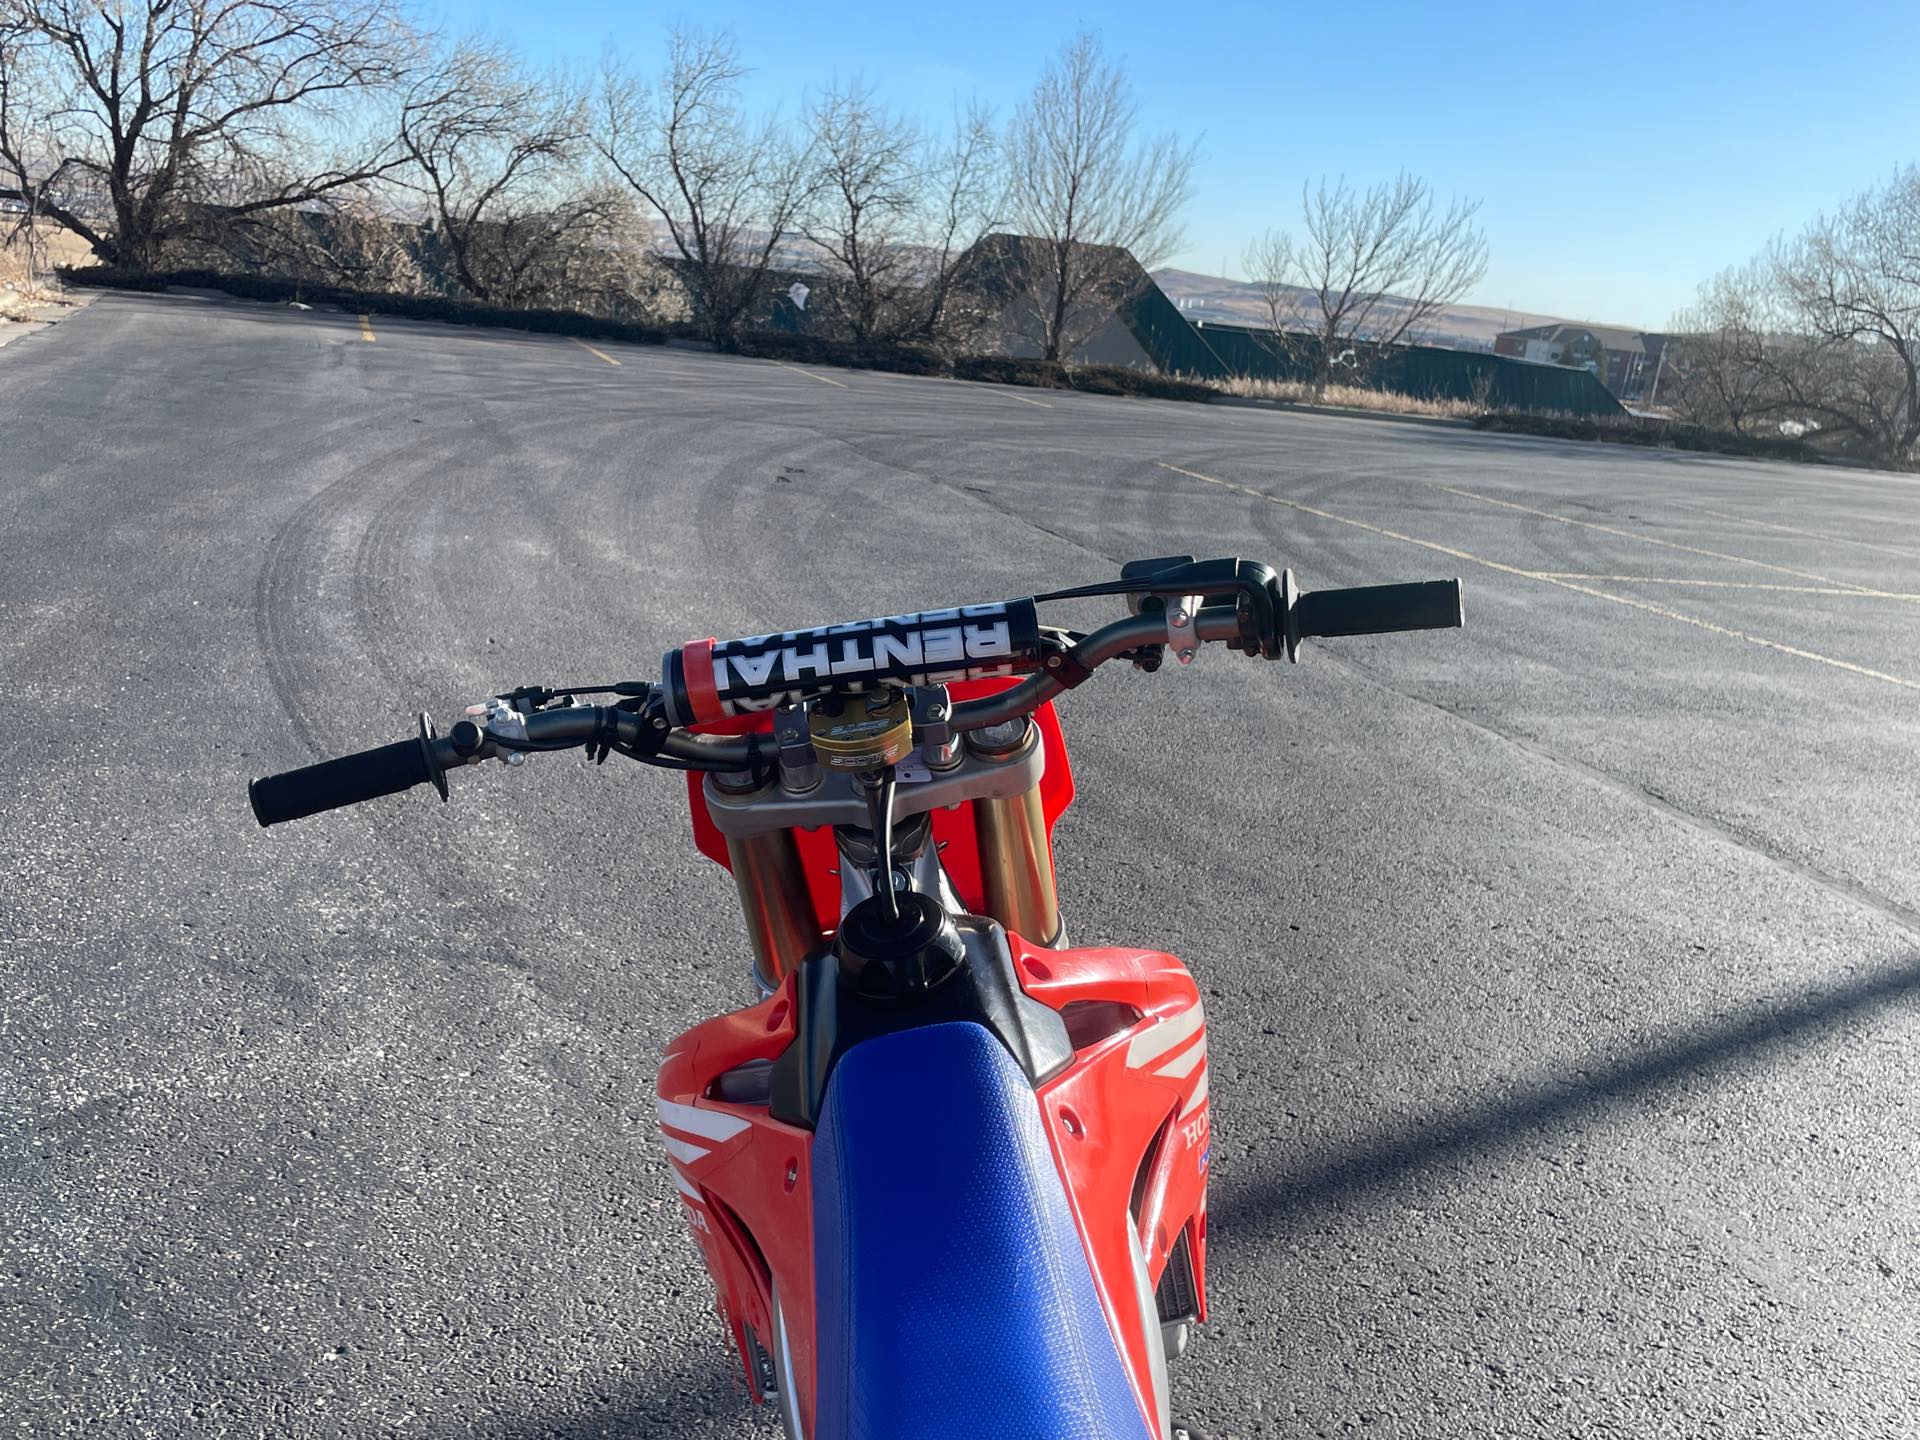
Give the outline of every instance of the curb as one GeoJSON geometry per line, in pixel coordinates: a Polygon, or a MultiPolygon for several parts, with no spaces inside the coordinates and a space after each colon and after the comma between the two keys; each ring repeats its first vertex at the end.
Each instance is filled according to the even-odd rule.
{"type": "Polygon", "coordinates": [[[66,289],[66,303],[33,307],[27,321],[0,321],[0,348],[20,339],[42,332],[90,305],[97,296],[97,292],[66,289]]]}

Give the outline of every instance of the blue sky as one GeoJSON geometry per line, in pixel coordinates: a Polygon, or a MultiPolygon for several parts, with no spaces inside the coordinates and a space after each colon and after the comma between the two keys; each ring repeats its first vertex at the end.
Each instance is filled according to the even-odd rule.
{"type": "Polygon", "coordinates": [[[1144,127],[1201,137],[1203,154],[1179,266],[1237,276],[1246,239],[1267,226],[1295,221],[1301,180],[1327,173],[1367,184],[1406,167],[1446,191],[1481,198],[1492,261],[1474,303],[1658,328],[1700,280],[1920,155],[1920,5],[1916,0],[1648,5],[1514,3],[1369,3],[1057,6],[980,0],[935,6],[852,0],[708,0],[693,10],[582,0],[438,0],[441,22],[508,38],[540,60],[593,60],[609,37],[651,67],[674,18],[732,30],[751,66],[750,100],[794,111],[808,87],[859,74],[897,107],[943,119],[956,96],[978,95],[1005,115],[1052,50],[1085,24],[1133,74],[1144,127]]]}

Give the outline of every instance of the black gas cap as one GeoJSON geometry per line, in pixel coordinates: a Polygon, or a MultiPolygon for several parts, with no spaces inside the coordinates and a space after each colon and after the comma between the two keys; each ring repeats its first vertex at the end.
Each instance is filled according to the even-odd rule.
{"type": "Polygon", "coordinates": [[[890,915],[882,898],[873,895],[855,906],[844,918],[835,938],[834,948],[841,976],[853,989],[866,996],[878,998],[924,994],[951,976],[965,962],[965,946],[952,919],[934,898],[911,890],[897,895],[898,915],[890,915]]]}

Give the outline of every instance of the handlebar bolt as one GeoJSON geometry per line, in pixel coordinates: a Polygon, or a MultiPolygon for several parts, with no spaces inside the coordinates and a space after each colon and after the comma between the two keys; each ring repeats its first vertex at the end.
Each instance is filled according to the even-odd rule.
{"type": "Polygon", "coordinates": [[[781,788],[789,794],[806,794],[817,788],[822,780],[822,771],[808,731],[807,713],[804,707],[788,704],[776,709],[773,727],[781,788]]]}
{"type": "Polygon", "coordinates": [[[928,769],[935,771],[948,771],[957,766],[961,758],[960,745],[951,724],[952,708],[947,689],[943,686],[925,686],[909,690],[909,703],[914,740],[928,769]]]}
{"type": "Polygon", "coordinates": [[[966,737],[967,748],[973,753],[996,758],[1008,756],[1020,752],[1030,741],[1033,733],[1031,721],[1023,714],[1011,720],[969,732],[966,737]]]}

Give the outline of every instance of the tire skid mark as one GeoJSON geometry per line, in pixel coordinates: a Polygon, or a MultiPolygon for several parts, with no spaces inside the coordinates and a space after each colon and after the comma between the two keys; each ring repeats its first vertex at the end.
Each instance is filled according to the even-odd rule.
{"type": "Polygon", "coordinates": [[[354,555],[348,590],[354,628],[371,670],[380,677],[382,693],[395,699],[406,697],[411,709],[421,701],[410,693],[421,678],[417,668],[396,658],[413,650],[408,640],[420,638],[421,627],[409,617],[400,597],[431,600],[437,588],[419,583],[428,576],[427,553],[432,547],[422,532],[426,518],[443,504],[456,480],[448,471],[429,464],[417,475],[394,486],[391,496],[373,511],[354,555]]]}
{"type": "Polygon", "coordinates": [[[369,497],[394,483],[392,477],[414,455],[436,449],[435,441],[426,438],[404,450],[367,460],[320,489],[286,522],[269,543],[255,586],[254,611],[263,664],[269,684],[302,745],[317,759],[365,743],[347,727],[329,722],[329,705],[343,667],[322,633],[342,620],[341,605],[351,600],[351,584],[341,595],[343,568],[335,563],[337,555],[350,547],[356,518],[369,497]]]}
{"type": "MultiPolygon", "coordinates": [[[[752,529],[795,526],[796,512],[808,515],[803,546],[829,569],[844,556],[858,529],[851,516],[826,528],[830,499],[849,483],[839,467],[826,468],[820,459],[827,442],[815,432],[802,432],[800,444],[794,443],[794,431],[771,431],[766,440],[721,465],[703,485],[694,515],[708,571],[729,574],[731,597],[743,614],[757,617],[748,627],[800,623],[801,617],[786,614],[794,607],[793,583],[800,576],[772,577],[738,567],[731,537],[752,529]],[[793,477],[783,486],[777,478],[781,473],[793,477]]],[[[804,577],[811,584],[819,570],[804,577]]]]}

